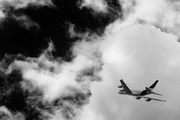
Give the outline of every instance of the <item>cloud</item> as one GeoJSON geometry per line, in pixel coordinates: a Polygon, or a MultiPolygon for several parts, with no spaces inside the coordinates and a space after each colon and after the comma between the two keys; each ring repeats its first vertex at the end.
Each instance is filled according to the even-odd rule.
{"type": "Polygon", "coordinates": [[[45,6],[43,5],[51,6],[52,5],[53,7],[53,4],[51,0],[24,0],[26,1],[22,0],[1,0],[0,2],[3,9],[3,6],[8,5],[14,7],[14,9],[26,8],[27,7],[30,5],[35,6],[45,6]]]}
{"type": "Polygon", "coordinates": [[[40,28],[38,24],[30,19],[29,17],[25,15],[21,15],[19,16],[13,15],[13,19],[15,19],[19,24],[21,26],[24,28],[29,29],[33,27],[40,29],[38,28],[40,28]]]}
{"type": "Polygon", "coordinates": [[[1,108],[0,106],[0,115],[2,120],[25,120],[24,116],[22,115],[24,114],[18,113],[17,112],[14,116],[6,107],[2,106],[1,108]]]}
{"type": "MultiPolygon", "coordinates": [[[[94,83],[91,88],[92,94],[89,104],[84,107],[84,110],[78,118],[78,119],[97,120],[137,120],[165,119],[166,120],[173,119],[177,120],[180,118],[179,114],[179,107],[178,102],[180,98],[176,95],[179,94],[179,75],[180,69],[179,63],[180,59],[179,55],[180,51],[180,45],[178,42],[179,37],[178,20],[179,11],[177,9],[178,1],[168,1],[162,0],[158,1],[138,0],[134,0],[128,1],[120,0],[123,12],[123,19],[119,19],[107,26],[102,38],[94,37],[93,40],[101,41],[100,48],[102,52],[102,58],[104,65],[101,74],[103,81],[99,83],[94,83]],[[138,101],[133,97],[119,95],[117,86],[120,84],[119,79],[123,78],[130,88],[143,89],[149,86],[157,79],[161,80],[156,87],[155,91],[163,94],[163,97],[155,96],[150,96],[161,99],[166,99],[166,103],[163,103],[155,101],[148,103],[143,100],[138,101]]],[[[77,34],[80,38],[92,36],[86,33],[84,34],[77,34]]],[[[70,34],[77,36],[76,32],[72,28],[70,34]]]]}
{"type": "Polygon", "coordinates": [[[123,24],[126,26],[132,24],[141,22],[154,25],[155,26],[156,26],[163,30],[161,31],[171,32],[179,36],[179,33],[177,32],[179,29],[179,15],[180,11],[179,11],[178,7],[180,3],[179,1],[167,0],[161,0],[157,1],[153,0],[149,1],[150,0],[132,0],[128,1],[120,0],[121,4],[122,3],[124,14],[124,20],[123,24]]]}
{"type": "MultiPolygon", "coordinates": [[[[97,120],[110,120],[108,119],[117,120],[127,120],[132,119],[137,120],[141,120],[145,119],[149,120],[154,119],[173,119],[177,120],[179,119],[177,103],[180,98],[176,96],[179,94],[178,88],[179,80],[179,64],[180,58],[179,54],[180,50],[180,44],[177,42],[178,36],[169,33],[163,32],[158,28],[154,27],[156,26],[141,24],[135,24],[124,28],[123,28],[118,31],[113,32],[109,28],[110,32],[107,31],[106,38],[105,36],[102,43],[103,59],[104,65],[101,74],[103,80],[101,83],[97,83],[93,84],[92,89],[92,95],[90,104],[88,104],[88,109],[86,113],[84,110],[84,114],[91,114],[88,116],[96,116],[97,120]],[[144,89],[144,87],[149,86],[157,79],[161,80],[156,87],[155,91],[163,94],[164,96],[160,98],[159,96],[150,96],[161,99],[165,99],[168,101],[165,103],[154,101],[148,103],[143,100],[136,101],[134,97],[119,95],[117,86],[120,84],[119,81],[122,77],[130,88],[140,89],[144,89]],[[173,85],[170,87],[169,85],[173,85]]],[[[115,29],[120,26],[116,26],[115,29]]]]}
{"type": "Polygon", "coordinates": [[[90,87],[92,82],[97,81],[101,81],[101,76],[100,78],[99,73],[102,69],[103,64],[101,60],[101,52],[96,49],[95,43],[91,44],[87,42],[83,41],[84,42],[79,42],[72,48],[74,55],[74,60],[71,62],[65,62],[58,58],[54,58],[51,53],[55,49],[53,44],[50,42],[48,48],[42,52],[40,56],[36,58],[27,57],[21,55],[21,57],[15,56],[15,58],[8,56],[1,62],[1,72],[3,83],[1,86],[4,90],[0,93],[5,92],[1,97],[1,103],[5,106],[12,111],[17,111],[22,114],[24,114],[25,119],[37,119],[41,117],[44,119],[50,119],[54,120],[59,119],[73,119],[78,113],[81,109],[81,107],[89,102],[89,98],[91,95],[90,87]],[[21,106],[15,104],[17,104],[14,100],[16,97],[14,99],[13,94],[20,98],[15,101],[21,103],[21,106]],[[10,84],[11,79],[15,79],[17,80],[10,84]],[[89,48],[94,47],[94,49],[86,49],[87,46],[89,48]],[[11,62],[7,62],[11,59],[11,62]],[[79,46],[77,45],[82,44],[79,46]]]}
{"type": "Polygon", "coordinates": [[[120,0],[108,0],[110,1],[104,0],[82,0],[78,2],[78,5],[80,9],[85,8],[86,8],[90,9],[95,17],[99,16],[102,17],[107,17],[107,19],[109,15],[111,21],[110,21],[111,23],[114,19],[115,21],[117,17],[122,17],[122,10],[121,6],[122,7],[119,1],[120,0]]]}
{"type": "Polygon", "coordinates": [[[95,12],[102,12],[106,13],[108,8],[107,2],[104,0],[82,0],[80,3],[79,1],[80,7],[81,8],[85,7],[93,9],[95,12]]]}
{"type": "Polygon", "coordinates": [[[25,29],[29,29],[31,27],[37,27],[37,28],[39,27],[37,23],[32,20],[27,15],[20,13],[18,14],[14,12],[17,11],[20,9],[25,9],[29,7],[33,7],[32,6],[37,8],[40,7],[45,6],[54,7],[54,5],[51,0],[0,0],[0,20],[1,24],[5,21],[7,20],[5,19],[12,19],[18,22],[21,26],[27,28],[25,29]]]}
{"type": "MultiPolygon", "coordinates": [[[[25,114],[26,119],[31,119],[26,116],[35,116],[36,119],[40,116],[45,119],[56,120],[60,119],[89,120],[132,120],[145,120],[159,119],[168,120],[170,119],[179,120],[179,104],[180,97],[178,96],[179,92],[178,87],[179,89],[180,55],[180,45],[177,40],[179,36],[177,27],[179,23],[177,20],[179,12],[177,8],[178,1],[170,1],[158,0],[160,1],[134,0],[128,1],[120,0],[124,13],[124,19],[119,19],[107,26],[104,34],[100,37],[89,32],[83,33],[77,33],[71,26],[70,33],[71,37],[77,37],[81,40],[73,44],[72,48],[71,48],[74,58],[71,62],[66,62],[59,58],[54,58],[52,53],[55,48],[52,43],[49,43],[49,48],[43,51],[39,57],[28,57],[21,55],[15,57],[15,58],[8,56],[1,62],[1,75],[3,79],[8,81],[15,80],[15,82],[11,85],[7,84],[0,86],[7,86],[2,89],[6,91],[1,100],[7,106],[6,110],[13,109],[12,105],[21,112],[25,114]],[[138,102],[134,97],[118,95],[118,87],[120,78],[123,78],[130,88],[144,89],[144,87],[149,86],[158,78],[159,82],[155,89],[155,91],[164,95],[163,97],[153,96],[152,97],[168,100],[164,103],[153,101],[148,103],[141,99],[138,102]],[[25,111],[21,111],[11,99],[6,99],[6,97],[14,96],[13,94],[25,96],[25,111]],[[101,81],[92,84],[93,81],[101,81]]],[[[83,1],[85,6],[94,5],[95,1],[83,1]]],[[[93,9],[98,11],[100,10],[95,8],[99,5],[104,5],[102,1],[98,1],[93,9]]],[[[5,113],[10,114],[12,112],[3,110],[5,113]]]]}

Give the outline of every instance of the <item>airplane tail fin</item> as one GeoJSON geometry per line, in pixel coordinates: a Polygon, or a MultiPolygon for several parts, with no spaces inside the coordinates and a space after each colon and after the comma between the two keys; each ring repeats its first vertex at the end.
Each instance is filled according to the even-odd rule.
{"type": "Polygon", "coordinates": [[[158,82],[158,80],[156,80],[149,88],[150,90],[154,89],[154,88],[158,82]]]}
{"type": "Polygon", "coordinates": [[[156,93],[152,91],[158,82],[158,80],[157,80],[148,88],[149,87],[145,87],[146,94],[147,93],[149,93],[157,95],[161,95],[162,97],[162,94],[156,93]]]}

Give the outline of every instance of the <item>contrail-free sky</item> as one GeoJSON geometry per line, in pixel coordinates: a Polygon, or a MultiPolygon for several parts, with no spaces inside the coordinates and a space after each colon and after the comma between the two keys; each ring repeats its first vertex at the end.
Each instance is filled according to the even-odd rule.
{"type": "MultiPolygon", "coordinates": [[[[180,103],[180,95],[180,45],[179,41],[180,33],[180,2],[176,0],[74,0],[0,0],[0,118],[4,120],[180,120],[180,103]],[[158,78],[159,82],[153,91],[164,94],[161,98],[166,100],[166,102],[157,102],[155,101],[147,102],[143,99],[137,100],[134,97],[119,95],[117,86],[122,78],[130,88],[141,89],[148,87],[158,78]]],[[[151,97],[160,97],[151,95],[151,97]]]]}

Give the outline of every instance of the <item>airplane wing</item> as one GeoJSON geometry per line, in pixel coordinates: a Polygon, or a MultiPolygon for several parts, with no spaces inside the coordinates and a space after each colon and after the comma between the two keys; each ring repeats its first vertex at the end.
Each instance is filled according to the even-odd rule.
{"type": "Polygon", "coordinates": [[[132,92],[127,86],[122,79],[120,81],[122,85],[122,86],[127,94],[132,94],[132,92]]]}
{"type": "Polygon", "coordinates": [[[166,100],[162,100],[154,98],[148,97],[142,97],[140,98],[145,98],[147,102],[148,101],[153,100],[164,102],[166,102],[166,100]]]}
{"type": "Polygon", "coordinates": [[[149,87],[151,90],[155,87],[159,80],[157,80],[149,87]]]}

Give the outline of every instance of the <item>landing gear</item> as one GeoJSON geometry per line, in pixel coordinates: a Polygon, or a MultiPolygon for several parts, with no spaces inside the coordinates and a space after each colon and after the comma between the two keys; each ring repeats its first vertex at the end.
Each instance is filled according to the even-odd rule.
{"type": "Polygon", "coordinates": [[[138,100],[142,97],[136,97],[137,101],[138,100]]]}

